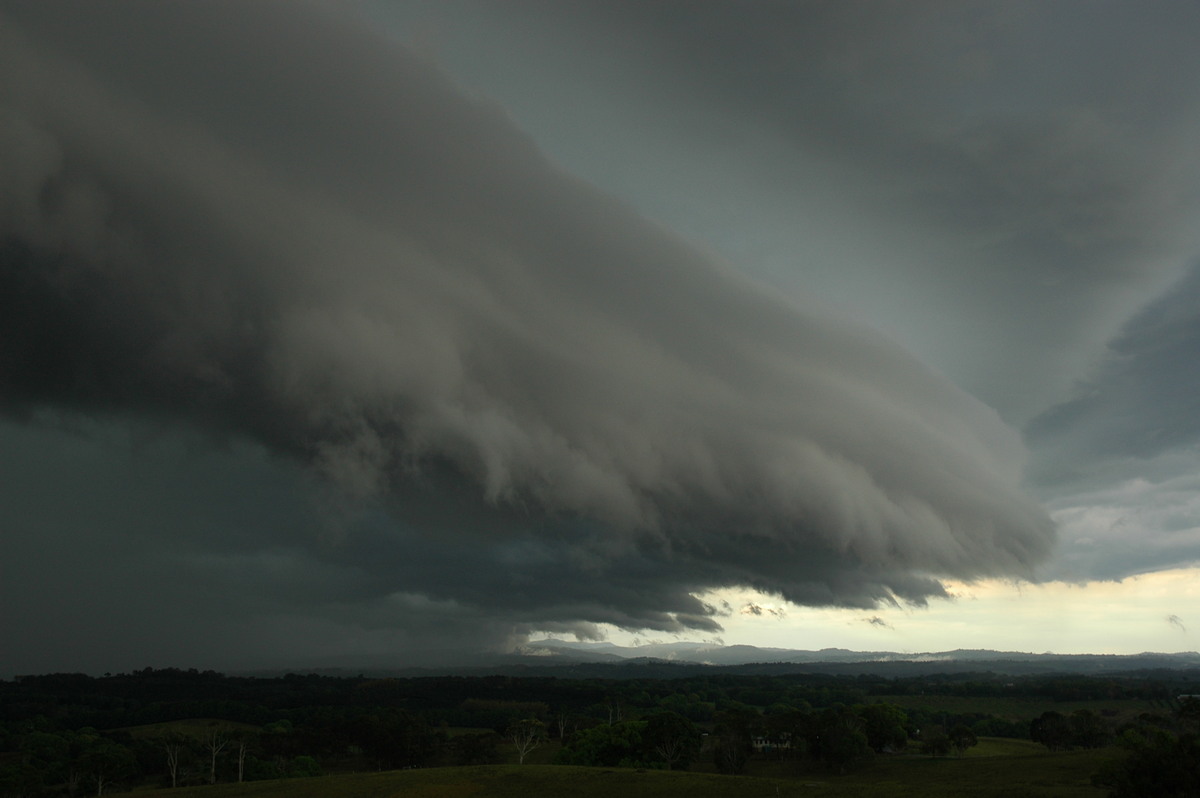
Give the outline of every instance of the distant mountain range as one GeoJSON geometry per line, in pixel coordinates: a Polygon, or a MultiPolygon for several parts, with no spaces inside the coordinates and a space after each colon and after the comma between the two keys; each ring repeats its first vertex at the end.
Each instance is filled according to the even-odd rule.
{"type": "Polygon", "coordinates": [[[1200,669],[1200,652],[1162,653],[1147,652],[1133,655],[1063,654],[961,649],[939,652],[903,653],[888,651],[855,651],[838,648],[803,650],[689,642],[655,643],[636,646],[620,646],[605,642],[580,642],[549,639],[528,643],[513,653],[528,666],[559,664],[647,664],[654,663],[730,668],[744,673],[748,669],[777,672],[805,672],[893,674],[980,671],[1015,674],[1065,672],[1087,674],[1111,673],[1160,669],[1200,669]]]}
{"type": "MultiPolygon", "coordinates": [[[[439,675],[475,675],[550,676],[564,678],[672,678],[716,671],[741,674],[819,673],[833,675],[867,674],[894,678],[970,672],[1015,675],[1067,674],[1114,675],[1167,670],[1200,672],[1200,652],[1144,653],[1130,655],[1033,653],[986,650],[963,650],[917,653],[881,651],[862,652],[830,647],[817,651],[687,642],[657,643],[624,647],[605,642],[582,642],[548,639],[527,643],[509,654],[482,656],[468,663],[458,659],[456,664],[398,667],[376,662],[367,667],[348,665],[306,668],[302,671],[329,675],[408,676],[439,675]]],[[[277,675],[257,671],[245,675],[277,675]]]]}

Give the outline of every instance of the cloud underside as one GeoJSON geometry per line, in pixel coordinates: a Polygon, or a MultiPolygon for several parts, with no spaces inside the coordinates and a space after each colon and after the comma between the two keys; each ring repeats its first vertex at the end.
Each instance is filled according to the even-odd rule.
{"type": "MultiPolygon", "coordinates": [[[[1026,576],[1052,546],[1052,523],[1019,489],[1020,441],[993,413],[881,337],[776,297],[627,207],[553,166],[496,106],[466,96],[430,65],[384,41],[300,7],[238,6],[239,27],[227,28],[222,5],[144,4],[129,40],[110,47],[124,23],[88,6],[65,22],[33,6],[0,21],[0,400],[12,430],[56,418],[185,429],[265,451],[282,472],[297,464],[345,518],[270,530],[241,519],[237,538],[224,539],[202,524],[167,524],[144,540],[145,550],[187,561],[188,573],[268,570],[262,593],[286,597],[289,572],[310,584],[292,606],[318,605],[328,622],[414,628],[468,618],[516,630],[605,623],[669,631],[719,628],[714,612],[692,594],[724,586],[752,586],[802,604],[859,606],[944,595],[938,577],[1026,576]]],[[[131,534],[119,519],[87,529],[88,540],[131,534]]]]}

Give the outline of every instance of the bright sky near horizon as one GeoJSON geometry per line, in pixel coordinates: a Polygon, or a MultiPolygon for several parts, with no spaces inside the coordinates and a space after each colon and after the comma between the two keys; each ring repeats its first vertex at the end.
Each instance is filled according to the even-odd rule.
{"type": "MultiPolygon", "coordinates": [[[[739,644],[805,650],[840,648],[858,651],[890,651],[913,654],[951,651],[957,649],[1070,654],[1126,654],[1196,650],[1196,636],[1178,613],[1195,616],[1189,609],[1200,606],[1200,575],[1194,567],[1141,574],[1121,580],[1077,584],[1060,582],[1024,583],[996,580],[946,585],[954,598],[930,603],[928,607],[886,606],[867,611],[837,608],[804,608],[751,591],[718,591],[703,598],[715,604],[726,602],[735,611],[721,621],[725,629],[713,639],[725,645],[739,644]]],[[[658,638],[612,629],[607,637],[614,642],[630,645],[658,638]]]]}
{"type": "Polygon", "coordinates": [[[276,4],[0,0],[0,630],[0,674],[164,666],[229,668],[454,662],[547,634],[923,652],[963,648],[1084,653],[1196,650],[1200,614],[1200,178],[1200,5],[1174,2],[720,2],[716,0],[346,0],[276,4]]]}

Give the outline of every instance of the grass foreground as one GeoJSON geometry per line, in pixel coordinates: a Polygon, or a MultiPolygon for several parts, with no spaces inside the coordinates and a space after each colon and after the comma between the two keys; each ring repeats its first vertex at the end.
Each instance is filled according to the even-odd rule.
{"type": "Polygon", "coordinates": [[[542,765],[503,765],[436,768],[324,776],[316,778],[265,781],[137,792],[144,798],[403,798],[522,798],[532,795],[595,798],[619,795],[623,798],[662,798],[685,795],[694,798],[770,798],[774,796],[853,796],[867,798],[890,796],[1028,796],[1098,798],[1106,792],[1090,784],[1091,775],[1117,754],[1112,749],[1068,752],[1020,752],[960,758],[896,757],[879,758],[847,776],[818,771],[775,778],[756,776],[724,776],[706,773],[542,765]]]}

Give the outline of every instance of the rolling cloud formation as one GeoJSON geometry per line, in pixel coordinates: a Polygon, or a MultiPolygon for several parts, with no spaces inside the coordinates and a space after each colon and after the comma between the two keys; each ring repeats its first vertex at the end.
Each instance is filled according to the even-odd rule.
{"type": "Polygon", "coordinates": [[[12,425],[47,424],[47,418],[149,423],[264,448],[279,463],[297,463],[349,505],[371,508],[333,536],[257,527],[239,518],[236,542],[168,523],[157,540],[233,574],[239,561],[305,570],[310,588],[301,598],[338,622],[412,628],[414,637],[560,627],[586,633],[591,622],[662,630],[719,629],[717,613],[692,595],[709,588],[747,584],[804,604],[863,606],[944,595],[939,577],[1029,576],[1053,545],[1053,524],[1019,486],[1024,453],[1020,438],[995,413],[882,336],[776,294],[554,164],[497,106],[454,85],[435,65],[324,11],[296,4],[128,2],[117,14],[99,4],[3,4],[0,21],[0,405],[12,425]]]}

